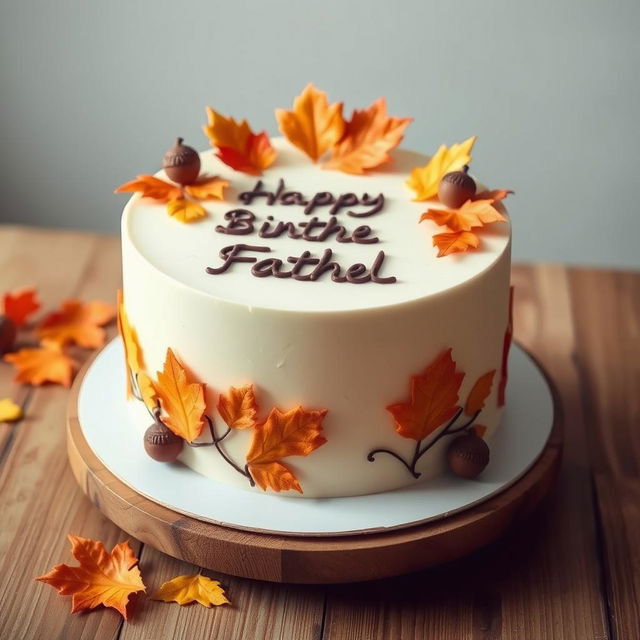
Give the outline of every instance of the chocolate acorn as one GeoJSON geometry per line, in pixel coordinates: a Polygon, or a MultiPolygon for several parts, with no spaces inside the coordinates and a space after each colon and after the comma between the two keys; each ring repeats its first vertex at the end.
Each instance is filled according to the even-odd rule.
{"type": "Polygon", "coordinates": [[[462,170],[448,173],[441,179],[438,190],[438,194],[439,200],[449,208],[457,209],[476,194],[476,183],[468,174],[469,165],[465,165],[462,170]]]}
{"type": "Polygon", "coordinates": [[[144,435],[144,446],[145,450],[150,457],[157,461],[164,462],[171,462],[175,460],[182,450],[183,446],[183,440],[177,436],[161,422],[156,422],[147,429],[144,435]]]}
{"type": "Polygon", "coordinates": [[[15,324],[7,315],[0,315],[0,355],[4,354],[12,348],[16,339],[17,329],[15,324]]]}
{"type": "Polygon", "coordinates": [[[475,478],[483,471],[489,462],[490,454],[489,448],[485,441],[472,432],[467,432],[466,434],[456,437],[449,446],[447,452],[447,459],[450,470],[456,475],[465,478],[475,478]]]}
{"type": "Polygon", "coordinates": [[[169,179],[181,185],[185,185],[194,183],[199,175],[201,163],[200,158],[196,150],[189,146],[183,144],[183,138],[178,137],[176,141],[175,145],[164,154],[163,161],[163,167],[169,179]]]}

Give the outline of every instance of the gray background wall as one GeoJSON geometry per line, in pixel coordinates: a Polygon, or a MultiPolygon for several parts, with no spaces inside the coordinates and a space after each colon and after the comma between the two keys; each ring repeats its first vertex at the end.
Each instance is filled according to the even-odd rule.
{"type": "Polygon", "coordinates": [[[636,0],[475,1],[375,0],[263,0],[243,1],[55,0],[0,0],[0,221],[117,231],[124,196],[111,195],[112,188],[139,173],[157,171],[162,153],[178,133],[199,149],[208,145],[200,129],[207,103],[275,134],[274,106],[286,106],[309,80],[352,108],[386,94],[392,114],[415,116],[404,144],[427,151],[478,133],[474,164],[475,171],[490,185],[512,187],[518,195],[509,203],[515,227],[515,257],[524,260],[545,260],[637,266],[640,229],[637,153],[640,140],[640,90],[638,85],[640,6],[636,0]]]}

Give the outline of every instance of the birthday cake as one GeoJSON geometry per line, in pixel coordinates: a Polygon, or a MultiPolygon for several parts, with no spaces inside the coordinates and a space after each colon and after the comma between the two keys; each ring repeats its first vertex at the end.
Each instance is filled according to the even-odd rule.
{"type": "Polygon", "coordinates": [[[341,103],[330,104],[325,94],[309,85],[290,108],[275,111],[282,136],[272,138],[210,108],[204,129],[213,147],[199,154],[180,140],[165,155],[162,173],[139,176],[117,190],[134,193],[122,216],[123,284],[118,317],[126,361],[126,391],[132,410],[131,443],[162,463],[181,463],[218,482],[287,496],[330,497],[384,492],[450,472],[472,479],[490,462],[490,445],[504,406],[510,336],[510,224],[502,201],[509,191],[484,188],[468,172],[475,137],[425,155],[399,147],[411,119],[388,116],[383,99],[347,117],[341,103]]]}

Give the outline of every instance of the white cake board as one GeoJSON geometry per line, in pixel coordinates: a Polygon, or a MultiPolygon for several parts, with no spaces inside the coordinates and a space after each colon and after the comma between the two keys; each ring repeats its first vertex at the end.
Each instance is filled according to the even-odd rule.
{"type": "Polygon", "coordinates": [[[446,517],[469,508],[504,490],[523,476],[541,454],[550,435],[554,419],[554,407],[552,393],[543,374],[531,358],[517,345],[513,346],[509,359],[508,399],[501,425],[491,439],[491,461],[486,470],[475,480],[463,479],[447,474],[394,491],[363,496],[319,499],[282,497],[254,492],[216,482],[179,463],[165,464],[155,462],[146,455],[137,427],[133,424],[124,394],[124,358],[120,339],[115,339],[99,354],[86,372],[79,392],[78,415],[83,435],[91,449],[109,471],[134,491],[178,513],[226,527],[281,535],[334,536],[387,531],[411,526],[446,517]]]}

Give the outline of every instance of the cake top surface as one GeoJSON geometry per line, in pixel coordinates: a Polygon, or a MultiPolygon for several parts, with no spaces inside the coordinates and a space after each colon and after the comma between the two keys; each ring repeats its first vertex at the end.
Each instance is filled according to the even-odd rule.
{"type": "Polygon", "coordinates": [[[510,222],[492,225],[483,230],[481,244],[476,250],[438,258],[431,236],[446,230],[429,220],[417,223],[427,209],[445,209],[441,203],[413,201],[413,193],[406,183],[412,169],[426,164],[430,157],[399,148],[391,152],[392,161],[362,176],[322,169],[283,137],[271,140],[278,160],[260,176],[239,172],[220,161],[212,150],[201,153],[201,174],[222,177],[230,182],[222,200],[201,202],[208,216],[188,225],[164,214],[164,205],[135,194],[126,206],[123,221],[123,233],[147,262],[170,278],[204,294],[249,307],[314,312],[358,310],[407,303],[464,284],[487,269],[510,247],[510,222]],[[226,246],[245,245],[255,248],[240,248],[221,254],[226,246]],[[317,279],[308,279],[315,269],[317,279]],[[294,270],[295,277],[284,275],[294,270]]]}

